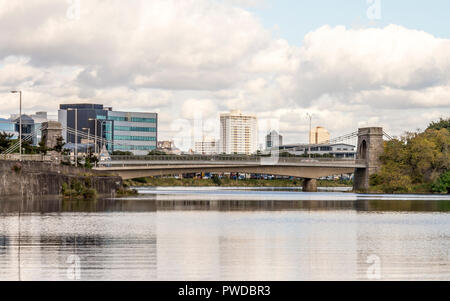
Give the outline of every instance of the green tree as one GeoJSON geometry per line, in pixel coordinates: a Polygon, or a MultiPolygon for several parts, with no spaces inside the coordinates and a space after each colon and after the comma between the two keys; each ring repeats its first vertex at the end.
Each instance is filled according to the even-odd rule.
{"type": "Polygon", "coordinates": [[[149,152],[148,155],[149,156],[153,156],[168,155],[165,153],[160,151],[154,150],[153,150],[149,152]]]}
{"type": "Polygon", "coordinates": [[[428,129],[431,129],[440,130],[444,128],[450,131],[450,117],[449,117],[445,119],[441,117],[439,121],[432,122],[429,126],[428,129]]]}
{"type": "Polygon", "coordinates": [[[439,193],[445,193],[450,194],[450,171],[446,171],[448,172],[443,173],[433,185],[433,191],[439,193]]]}
{"type": "Polygon", "coordinates": [[[395,139],[385,142],[384,153],[380,158],[382,165],[380,172],[371,178],[371,185],[379,187],[386,192],[409,192],[414,191],[415,187],[429,187],[430,191],[432,186],[442,174],[450,169],[450,154],[449,150],[450,140],[450,133],[445,127],[439,130],[433,129],[428,129],[424,132],[420,133],[408,133],[399,139],[395,139]]]}
{"type": "Polygon", "coordinates": [[[38,149],[39,153],[46,155],[49,149],[45,144],[45,141],[43,140],[42,139],[39,143],[38,149]]]}
{"type": "Polygon", "coordinates": [[[0,153],[4,152],[6,150],[10,147],[13,142],[12,137],[14,136],[11,134],[9,134],[5,132],[1,132],[0,135],[0,153]]]}
{"type": "Polygon", "coordinates": [[[116,156],[133,156],[133,153],[128,151],[113,151],[111,154],[111,155],[116,156]]]}
{"type": "Polygon", "coordinates": [[[64,141],[63,137],[59,136],[56,141],[56,144],[54,148],[52,149],[55,151],[59,153],[63,153],[64,149],[64,147],[66,144],[64,141]]]}

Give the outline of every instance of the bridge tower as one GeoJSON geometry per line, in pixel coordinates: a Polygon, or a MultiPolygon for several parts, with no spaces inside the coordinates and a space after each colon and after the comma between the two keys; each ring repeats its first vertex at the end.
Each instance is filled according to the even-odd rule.
{"type": "Polygon", "coordinates": [[[356,163],[361,163],[366,165],[366,168],[356,168],[354,178],[354,191],[367,191],[369,188],[369,179],[371,175],[377,173],[381,167],[380,157],[383,153],[384,149],[383,138],[383,128],[377,127],[370,127],[368,128],[360,128],[358,132],[358,141],[356,159],[356,163]]]}
{"type": "Polygon", "coordinates": [[[50,148],[54,148],[56,146],[58,137],[62,137],[62,128],[61,123],[54,121],[49,121],[42,124],[43,129],[42,132],[42,138],[44,142],[46,147],[50,148]]]}

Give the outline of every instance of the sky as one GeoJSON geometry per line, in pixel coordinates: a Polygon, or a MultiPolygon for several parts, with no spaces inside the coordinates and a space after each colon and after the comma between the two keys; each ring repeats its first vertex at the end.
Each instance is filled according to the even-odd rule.
{"type": "Polygon", "coordinates": [[[219,113],[236,109],[257,115],[260,122],[260,142],[266,130],[273,128],[280,131],[286,143],[306,142],[310,125],[305,113],[313,113],[313,126],[325,126],[334,137],[356,131],[358,127],[381,126],[392,136],[424,128],[433,120],[450,116],[450,1],[378,0],[319,0],[315,1],[293,0],[132,0],[60,0],[14,1],[0,0],[0,118],[18,112],[17,96],[8,92],[14,89],[23,90],[24,112],[47,111],[55,117],[60,103],[99,103],[125,111],[159,112],[159,140],[173,139],[183,148],[188,148],[198,136],[198,120],[202,120],[201,135],[219,137],[219,113]]]}

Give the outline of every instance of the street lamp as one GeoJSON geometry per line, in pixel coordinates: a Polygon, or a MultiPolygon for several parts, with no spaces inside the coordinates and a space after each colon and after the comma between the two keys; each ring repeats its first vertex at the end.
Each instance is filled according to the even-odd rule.
{"type": "Polygon", "coordinates": [[[75,149],[74,153],[75,161],[75,165],[77,168],[78,164],[77,160],[78,158],[78,136],[77,132],[78,120],[78,109],[76,108],[69,108],[66,110],[71,111],[75,111],[75,149]]]}
{"type": "Polygon", "coordinates": [[[12,91],[10,92],[14,94],[18,93],[20,98],[19,113],[19,147],[20,161],[22,161],[22,91],[12,91]]]}
{"type": "Polygon", "coordinates": [[[88,133],[88,137],[87,150],[88,155],[90,155],[90,149],[89,151],[90,141],[90,128],[83,128],[82,130],[86,131],[86,129],[88,133]]]}
{"type": "Polygon", "coordinates": [[[311,136],[312,126],[312,122],[313,114],[308,113],[306,114],[309,119],[309,151],[308,149],[309,158],[311,158],[311,145],[312,141],[311,136]]]}
{"type": "Polygon", "coordinates": [[[102,120],[95,118],[90,118],[87,120],[91,121],[95,121],[95,151],[96,153],[100,153],[100,151],[97,152],[98,147],[97,138],[98,137],[97,132],[97,122],[100,122],[101,128],[101,138],[100,136],[101,142],[101,148],[103,148],[104,141],[103,140],[103,124],[108,121],[106,120],[102,120]]]}

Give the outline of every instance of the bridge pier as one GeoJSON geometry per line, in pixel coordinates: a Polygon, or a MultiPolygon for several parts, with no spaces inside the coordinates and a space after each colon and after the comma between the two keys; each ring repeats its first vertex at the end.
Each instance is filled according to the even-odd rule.
{"type": "Polygon", "coordinates": [[[361,128],[358,132],[358,145],[357,149],[356,162],[365,164],[366,168],[356,168],[354,176],[354,191],[367,191],[369,188],[369,180],[371,175],[379,172],[381,165],[380,157],[384,151],[383,132],[383,128],[377,127],[371,127],[369,128],[361,128]]]}
{"type": "Polygon", "coordinates": [[[317,179],[312,179],[307,178],[303,179],[303,187],[302,191],[305,192],[316,192],[318,191],[317,184],[317,179]]]}

